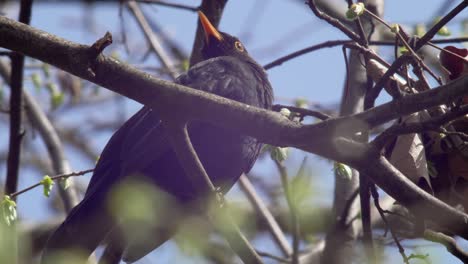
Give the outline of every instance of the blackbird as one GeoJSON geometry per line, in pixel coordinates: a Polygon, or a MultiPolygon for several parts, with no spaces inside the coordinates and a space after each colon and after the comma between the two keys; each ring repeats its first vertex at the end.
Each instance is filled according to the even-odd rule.
{"type": "MultiPolygon", "coordinates": [[[[90,255],[104,240],[108,241],[119,236],[115,234],[123,222],[109,212],[106,200],[113,187],[129,178],[137,176],[158,187],[181,204],[188,204],[208,194],[198,192],[205,183],[202,178],[194,182],[185,173],[172,148],[157,112],[145,105],[119,129],[113,135],[104,149],[96,166],[84,198],[69,214],[65,220],[50,237],[43,254],[42,263],[53,263],[50,257],[54,252],[78,249],[86,255],[90,255]]],[[[243,45],[237,38],[216,29],[209,21],[203,13],[199,11],[199,18],[205,34],[204,43],[201,51],[203,60],[192,67],[188,71],[177,78],[176,82],[186,86],[208,92],[260,108],[270,109],[273,98],[273,92],[264,69],[251,58],[243,45]]],[[[248,173],[258,156],[261,148],[261,143],[254,138],[236,133],[201,121],[193,121],[187,127],[193,145],[207,173],[214,184],[223,193],[227,192],[243,173],[248,173]]],[[[169,228],[167,234],[161,238],[150,239],[150,243],[140,246],[134,241],[123,241],[122,237],[118,243],[124,260],[131,262],[136,261],[170,238],[177,228],[169,228]]]]}

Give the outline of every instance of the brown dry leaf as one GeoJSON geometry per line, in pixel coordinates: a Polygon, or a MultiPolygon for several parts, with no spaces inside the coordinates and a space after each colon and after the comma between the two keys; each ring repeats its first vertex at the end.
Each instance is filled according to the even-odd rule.
{"type": "MultiPolygon", "coordinates": [[[[413,133],[399,136],[392,151],[390,162],[412,181],[419,184],[421,177],[425,180],[429,188],[432,189],[424,147],[420,135],[413,133]]],[[[420,122],[420,113],[416,113],[407,117],[401,122],[407,123],[416,122],[420,122]]]]}

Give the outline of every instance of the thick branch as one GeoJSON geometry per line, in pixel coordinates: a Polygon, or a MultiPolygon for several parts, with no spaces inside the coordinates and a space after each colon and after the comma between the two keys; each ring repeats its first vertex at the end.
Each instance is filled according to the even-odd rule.
{"type": "Polygon", "coordinates": [[[433,242],[439,243],[445,246],[447,250],[448,251],[458,258],[464,263],[468,263],[468,253],[461,248],[461,247],[457,245],[455,239],[442,233],[433,231],[431,230],[425,230],[424,234],[424,238],[433,242]]]}
{"type": "Polygon", "coordinates": [[[372,176],[372,180],[378,185],[387,193],[409,209],[414,214],[425,219],[429,219],[446,228],[452,232],[465,238],[468,238],[468,228],[467,223],[468,215],[461,212],[448,205],[419,188],[392,165],[385,157],[371,154],[366,161],[361,164],[359,170],[364,172],[368,175],[372,176]]]}

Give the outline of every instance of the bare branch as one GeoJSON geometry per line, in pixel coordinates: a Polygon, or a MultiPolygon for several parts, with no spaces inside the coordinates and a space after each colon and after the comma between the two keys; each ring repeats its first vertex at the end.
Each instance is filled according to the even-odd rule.
{"type": "Polygon", "coordinates": [[[199,8],[186,5],[181,4],[177,4],[166,2],[159,0],[136,0],[136,2],[151,4],[153,4],[168,7],[195,12],[198,10],[198,9],[199,8]]]}
{"type": "Polygon", "coordinates": [[[146,18],[140,8],[138,4],[134,1],[130,1],[126,3],[128,7],[135,17],[146,38],[152,49],[165,68],[169,73],[174,80],[178,76],[175,68],[170,57],[166,53],[161,44],[158,36],[152,31],[150,26],[146,18]]]}
{"type": "Polygon", "coordinates": [[[351,39],[359,43],[360,43],[360,37],[354,32],[345,25],[341,23],[338,19],[332,17],[319,10],[316,5],[314,0],[308,0],[308,4],[310,8],[317,17],[324,20],[341,31],[351,39]]]}
{"type": "Polygon", "coordinates": [[[461,247],[457,245],[456,240],[451,237],[439,232],[437,232],[430,230],[425,230],[424,233],[424,238],[427,240],[434,242],[439,243],[445,246],[449,252],[453,254],[454,256],[458,258],[464,263],[468,263],[468,253],[461,248],[461,247]]]}
{"type": "Polygon", "coordinates": [[[240,187],[244,192],[249,200],[266,223],[270,232],[284,255],[288,257],[292,254],[292,250],[281,228],[258,194],[256,193],[253,185],[248,179],[244,173],[240,178],[239,183],[240,187]]]}

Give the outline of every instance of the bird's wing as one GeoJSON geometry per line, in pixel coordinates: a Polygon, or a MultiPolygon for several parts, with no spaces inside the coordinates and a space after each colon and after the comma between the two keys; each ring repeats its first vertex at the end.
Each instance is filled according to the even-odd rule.
{"type": "Polygon", "coordinates": [[[208,92],[241,102],[255,106],[262,107],[259,101],[258,91],[253,85],[258,84],[259,80],[252,70],[248,63],[245,62],[236,58],[225,56],[227,57],[217,57],[199,63],[194,66],[186,73],[178,77],[177,82],[183,85],[208,92]]]}
{"type": "MultiPolygon", "coordinates": [[[[155,140],[162,138],[162,130],[159,134],[156,127],[160,125],[159,117],[148,107],[144,107],[128,120],[111,138],[104,149],[96,166],[84,198],[78,205],[74,207],[65,220],[54,232],[47,242],[47,245],[43,253],[42,263],[50,263],[51,254],[56,250],[74,248],[79,248],[83,250],[87,250],[89,254],[95,249],[115,224],[111,216],[107,212],[107,194],[114,185],[122,176],[122,170],[125,166],[121,161],[121,153],[125,148],[132,149],[130,140],[134,140],[135,144],[141,146],[137,139],[139,135],[151,136],[147,133],[153,133],[155,140]]],[[[134,149],[130,152],[135,153],[134,149]]],[[[165,149],[162,147],[156,149],[165,149]]]]}
{"type": "MultiPolygon", "coordinates": [[[[256,72],[250,63],[231,57],[226,57],[213,58],[202,62],[192,67],[189,71],[178,78],[178,83],[197,89],[205,91],[247,104],[254,106],[263,108],[268,107],[271,103],[271,94],[267,94],[272,90],[268,80],[261,78],[256,72]]],[[[259,149],[257,144],[257,140],[251,137],[245,137],[244,151],[246,162],[243,171],[246,172],[250,171],[259,153],[259,149]]]]}

